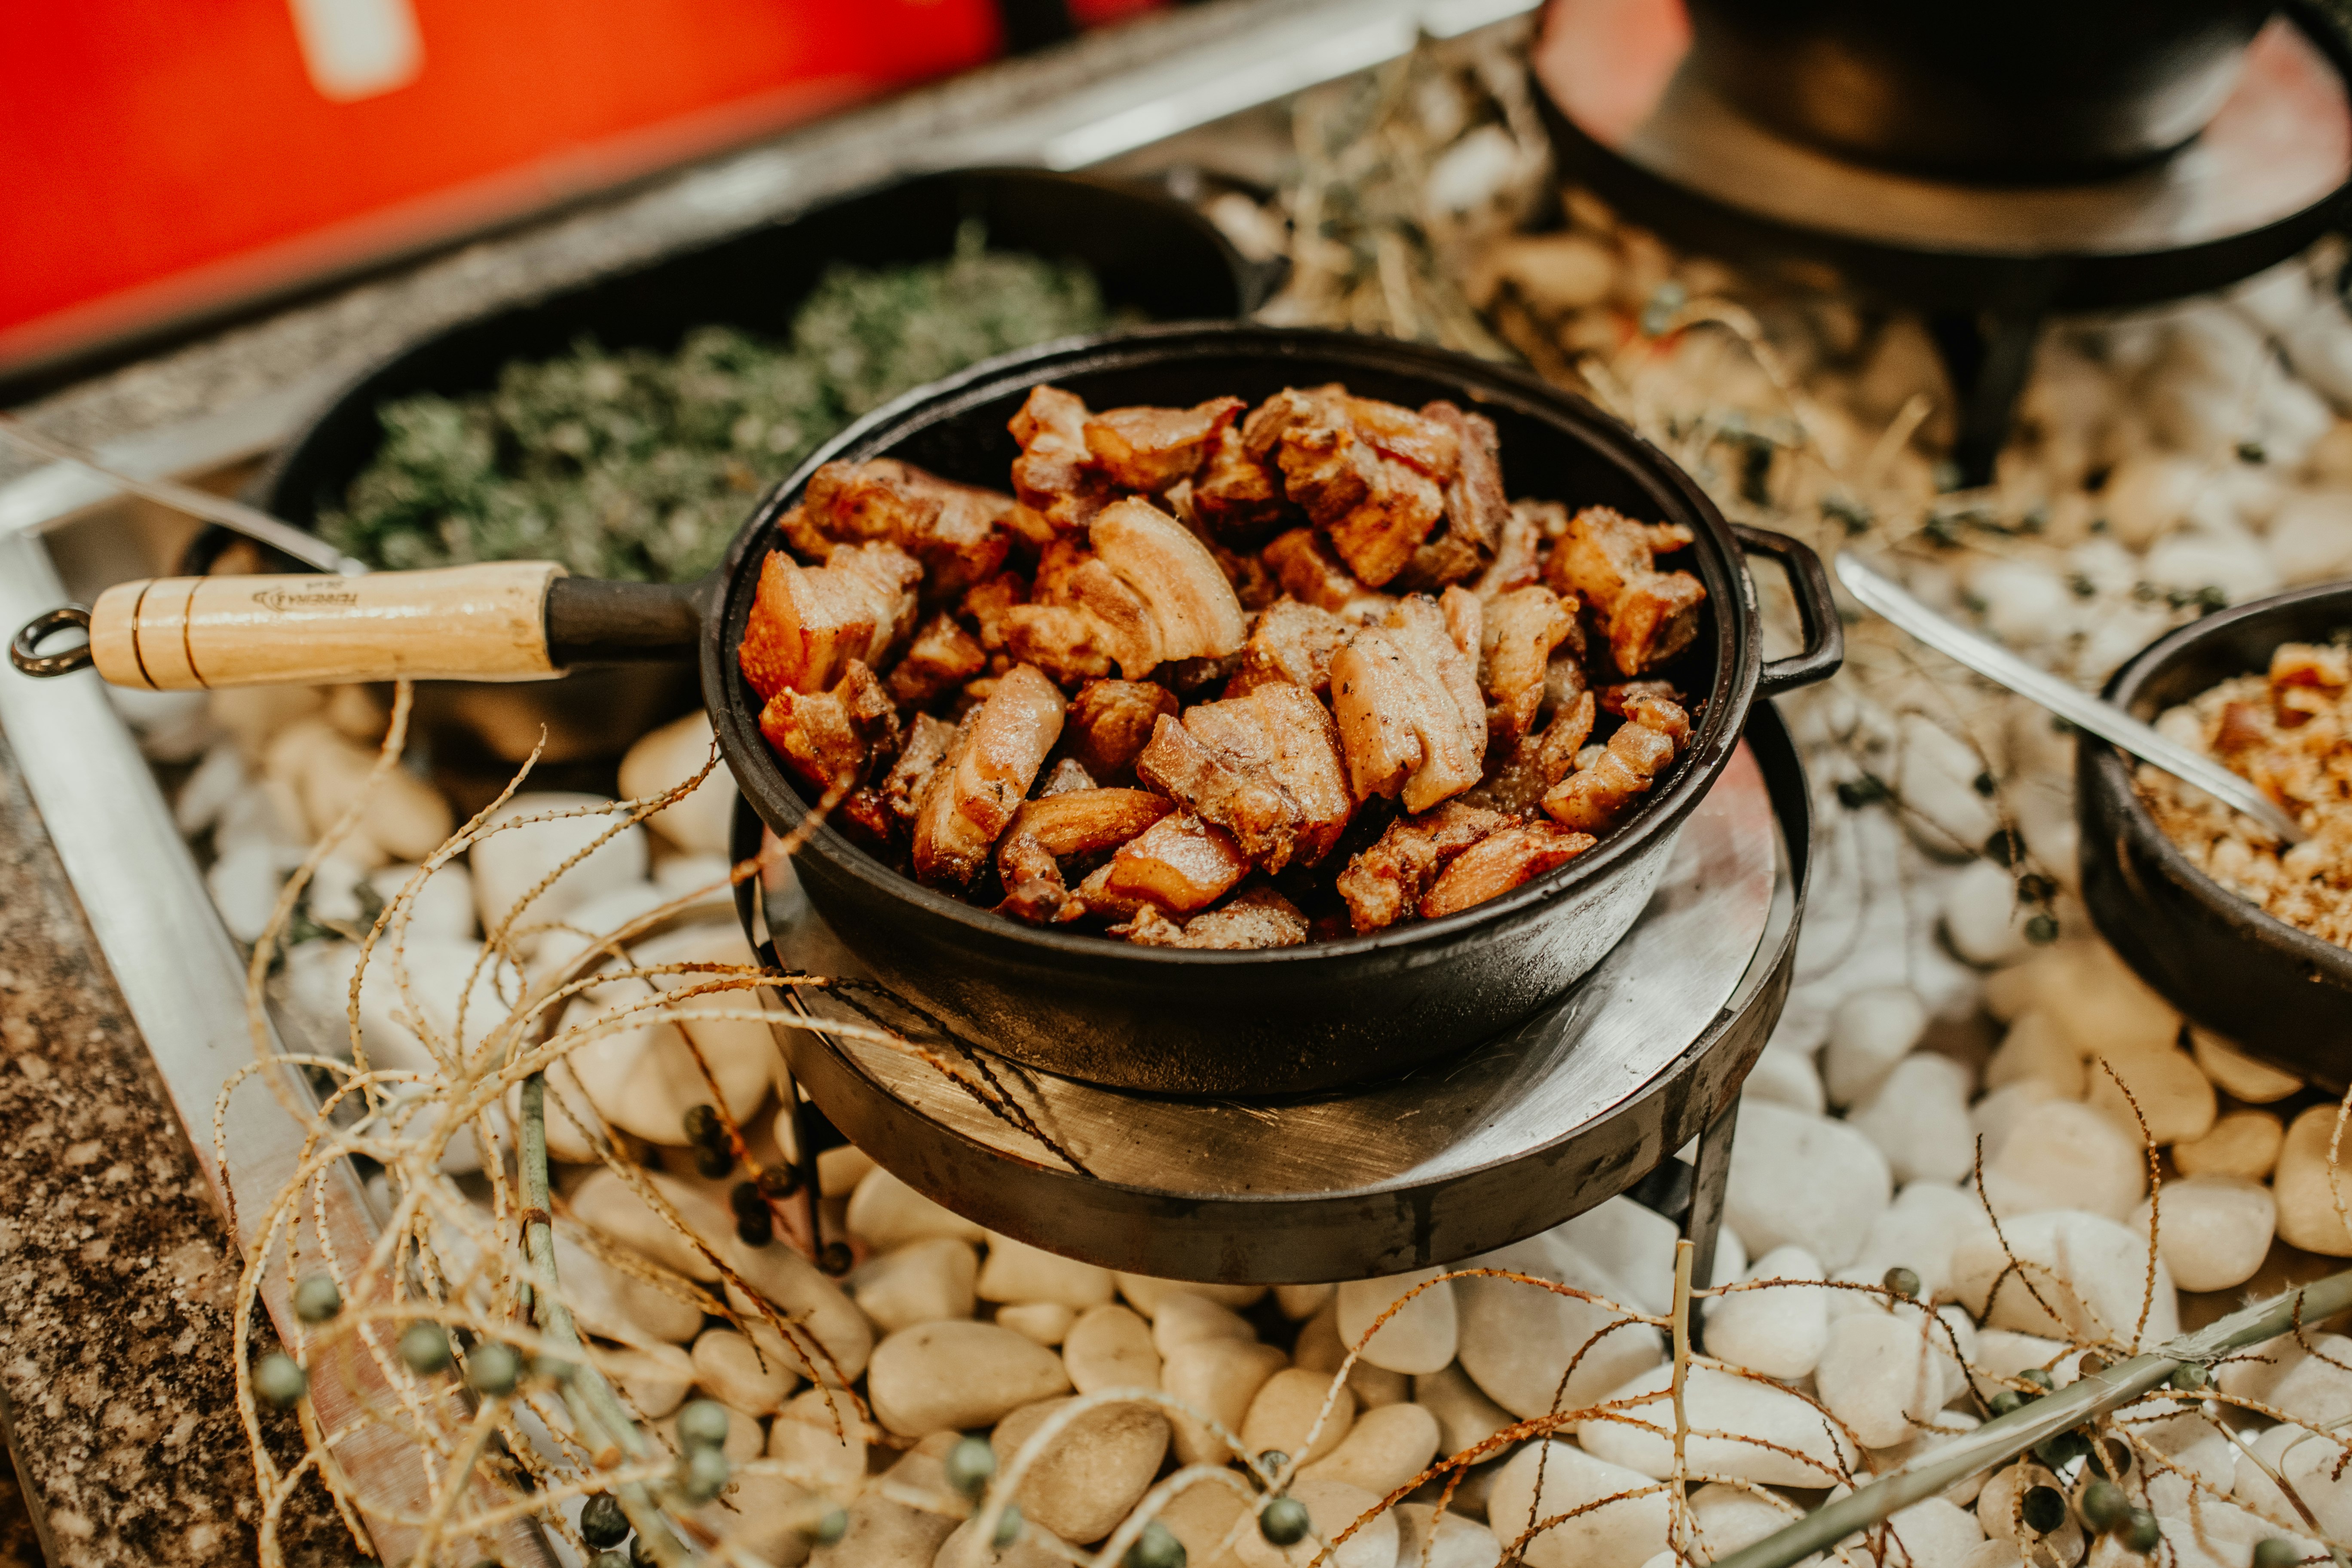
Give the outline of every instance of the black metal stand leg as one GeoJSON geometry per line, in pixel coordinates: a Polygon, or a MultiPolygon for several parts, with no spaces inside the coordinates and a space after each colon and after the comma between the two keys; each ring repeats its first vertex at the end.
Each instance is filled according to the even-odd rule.
{"type": "Polygon", "coordinates": [[[2011,297],[1981,311],[1947,311],[1929,315],[1927,324],[1945,363],[1958,400],[1958,429],[1952,455],[1962,488],[1977,488],[1992,482],[1997,458],[2009,434],[2015,405],[2032,367],[2034,348],[2055,279],[2030,276],[2017,281],[2009,291],[2011,297]]]}
{"type": "MultiPolygon", "coordinates": [[[[1712,1281],[1727,1186],[1727,1181],[1739,1102],[1737,1097],[1700,1135],[1691,1203],[1683,1219],[1683,1236],[1694,1243],[1692,1279],[1696,1289],[1706,1289],[1712,1281]]],[[[1694,1345],[1703,1344],[1703,1321],[1695,1313],[1689,1329],[1694,1345]]]]}

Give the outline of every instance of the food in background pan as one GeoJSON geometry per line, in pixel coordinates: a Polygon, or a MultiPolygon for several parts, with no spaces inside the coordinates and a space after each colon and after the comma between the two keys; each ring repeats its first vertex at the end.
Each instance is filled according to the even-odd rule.
{"type": "Polygon", "coordinates": [[[762,733],[800,778],[841,794],[837,822],[908,875],[1015,919],[1179,948],[1273,948],[1451,914],[1509,891],[1582,854],[1632,812],[1688,741],[1688,700],[1660,672],[1694,638],[1705,591],[1694,575],[1659,563],[1692,542],[1686,529],[1634,521],[1605,507],[1507,500],[1495,425],[1443,401],[1412,410],[1328,386],[1286,390],[1255,408],[1229,396],[1189,407],[1091,410],[1067,391],[1038,385],[1009,426],[1020,447],[1007,494],[949,481],[895,459],[824,465],[780,523],[785,544],[764,562],[739,663],[763,702],[762,733]]]}
{"type": "Polygon", "coordinates": [[[881,269],[834,268],[801,305],[782,344],[725,325],[695,329],[674,354],[603,349],[586,338],[561,359],[507,366],[496,390],[456,398],[423,394],[383,405],[383,446],[319,531],[339,548],[378,567],[415,568],[506,559],[554,559],[580,575],[640,581],[689,581],[717,565],[755,492],[791,470],[839,428],[902,392],[998,353],[1056,337],[1101,330],[1109,321],[1094,279],[1083,266],[985,249],[977,226],[967,226],[951,259],[881,269]]]}
{"type": "Polygon", "coordinates": [[[2297,819],[2312,837],[2289,847],[2211,797],[2143,763],[2136,773],[2137,792],[2161,829],[2200,869],[2277,918],[2336,944],[2352,947],[2352,647],[2287,642],[2275,649],[2267,673],[2236,677],[2160,715],[2158,731],[2249,778],[2297,819]]]}

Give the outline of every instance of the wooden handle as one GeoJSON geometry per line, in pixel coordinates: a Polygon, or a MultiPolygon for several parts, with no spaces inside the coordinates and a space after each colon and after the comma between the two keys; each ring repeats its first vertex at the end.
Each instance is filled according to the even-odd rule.
{"type": "Polygon", "coordinates": [[[166,578],[122,584],[104,591],[90,613],[89,654],[105,680],[125,687],[173,690],[283,683],[329,683],[408,678],[518,681],[557,674],[548,646],[544,614],[550,585],[564,570],[551,562],[518,562],[350,577],[309,574],[166,578]]]}

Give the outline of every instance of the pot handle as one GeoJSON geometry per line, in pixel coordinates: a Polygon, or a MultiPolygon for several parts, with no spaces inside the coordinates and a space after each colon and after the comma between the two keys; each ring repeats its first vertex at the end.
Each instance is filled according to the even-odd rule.
{"type": "Polygon", "coordinates": [[[1844,653],[1843,626],[1826,571],[1818,554],[1809,546],[1790,535],[1736,523],[1732,531],[1746,553],[1765,555],[1780,564],[1792,592],[1804,637],[1804,647],[1794,656],[1765,662],[1759,676],[1758,695],[1766,699],[1829,679],[1841,668],[1844,653]]]}
{"type": "Polygon", "coordinates": [[[154,691],[381,680],[399,678],[509,681],[550,678],[574,662],[681,657],[698,640],[698,617],[688,589],[571,580],[554,562],[509,562],[414,572],[164,578],[121,583],[107,589],[91,608],[51,611],[21,627],[11,642],[10,659],[24,675],[51,678],[92,665],[112,684],[154,691]],[[52,635],[76,624],[88,628],[88,643],[44,654],[40,645],[52,635]]]}

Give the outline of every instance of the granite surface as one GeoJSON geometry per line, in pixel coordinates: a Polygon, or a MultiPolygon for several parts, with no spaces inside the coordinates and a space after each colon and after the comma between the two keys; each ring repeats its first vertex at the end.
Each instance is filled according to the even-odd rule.
{"type": "MultiPolygon", "coordinates": [[[[253,1562],[258,1506],[254,1470],[235,1405],[229,1353],[236,1263],[221,1215],[18,775],[13,752],[0,740],[0,1401],[12,1457],[49,1561],[59,1568],[253,1562]]],[[[358,1553],[314,1486],[289,1503],[280,1532],[290,1564],[348,1564],[358,1553]]],[[[40,1560],[28,1547],[34,1526],[0,1515],[0,1568],[40,1560]]]]}

